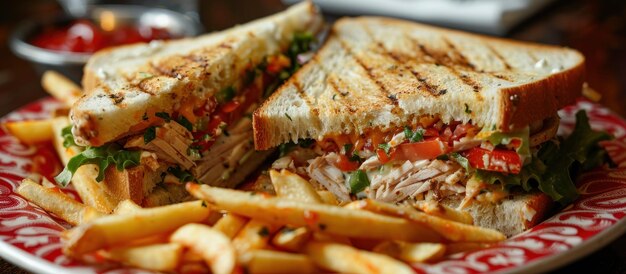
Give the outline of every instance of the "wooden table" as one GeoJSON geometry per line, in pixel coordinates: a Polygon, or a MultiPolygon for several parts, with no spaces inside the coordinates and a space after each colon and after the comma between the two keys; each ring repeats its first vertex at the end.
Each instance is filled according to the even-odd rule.
{"type": "MultiPolygon", "coordinates": [[[[602,103],[623,117],[626,117],[626,1],[616,0],[592,1],[574,0],[570,1],[565,0],[557,2],[511,31],[508,37],[522,40],[567,46],[581,51],[587,57],[587,80],[591,86],[603,94],[602,103]]],[[[17,22],[25,18],[34,18],[59,11],[54,1],[46,0],[27,1],[1,1],[0,6],[0,89],[0,117],[16,108],[46,95],[39,85],[39,78],[29,64],[11,54],[6,43],[11,30],[17,22]]],[[[207,30],[221,29],[282,10],[284,7],[279,0],[267,0],[257,1],[249,0],[239,1],[216,0],[212,1],[201,1],[201,16],[207,30]]],[[[606,247],[554,272],[558,273],[626,273],[626,236],[623,236],[606,247]]],[[[0,260],[0,273],[26,273],[7,262],[0,260]]]]}

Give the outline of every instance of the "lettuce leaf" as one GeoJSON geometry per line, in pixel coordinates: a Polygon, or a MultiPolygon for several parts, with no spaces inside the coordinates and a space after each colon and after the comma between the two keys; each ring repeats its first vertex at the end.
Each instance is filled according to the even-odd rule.
{"type": "Polygon", "coordinates": [[[71,131],[72,127],[72,125],[68,125],[68,126],[63,128],[61,131],[61,135],[63,139],[63,146],[66,148],[73,146],[77,146],[77,144],[76,144],[71,131]]]}
{"type": "Polygon", "coordinates": [[[187,171],[184,170],[178,166],[174,166],[167,169],[167,172],[175,176],[181,182],[193,182],[197,181],[193,175],[187,171]]]}
{"type": "Polygon", "coordinates": [[[56,181],[63,186],[67,185],[79,167],[86,164],[95,164],[100,168],[96,180],[99,182],[104,179],[104,172],[111,164],[115,164],[116,168],[120,171],[132,167],[139,165],[141,151],[131,151],[123,150],[121,146],[115,143],[111,143],[100,147],[88,147],[87,149],[71,158],[66,166],[60,174],[55,177],[56,181]]]}
{"type": "Polygon", "coordinates": [[[571,135],[566,138],[561,140],[560,144],[550,142],[544,145],[538,153],[538,158],[541,159],[547,168],[545,173],[538,182],[540,190],[552,197],[555,201],[559,201],[562,204],[567,204],[578,198],[578,193],[576,188],[572,179],[581,171],[587,170],[599,165],[604,161],[606,154],[604,150],[599,147],[598,142],[611,139],[611,135],[605,132],[592,130],[585,112],[581,110],[576,113],[576,124],[574,130],[571,135]]]}
{"type": "Polygon", "coordinates": [[[581,110],[576,113],[576,124],[573,132],[566,138],[561,138],[557,141],[549,141],[543,144],[537,153],[532,159],[529,164],[525,165],[520,173],[516,175],[478,170],[475,175],[483,181],[491,184],[499,182],[506,188],[519,186],[528,191],[536,187],[556,201],[564,205],[571,203],[578,197],[578,192],[573,180],[579,172],[593,168],[603,163],[606,158],[606,152],[597,145],[599,141],[608,140],[612,138],[607,132],[592,130],[585,112],[581,110]]]}

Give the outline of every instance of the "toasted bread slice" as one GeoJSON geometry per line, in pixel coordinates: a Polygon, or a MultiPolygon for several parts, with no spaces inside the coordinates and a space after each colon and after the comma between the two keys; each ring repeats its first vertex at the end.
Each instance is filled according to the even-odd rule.
{"type": "Polygon", "coordinates": [[[294,6],[283,12],[224,31],[193,38],[162,42],[154,42],[117,47],[101,51],[91,57],[84,70],[83,85],[86,93],[73,105],[70,115],[73,126],[72,131],[78,144],[83,145],[99,146],[127,135],[141,131],[150,125],[150,120],[142,117],[152,116],[156,112],[175,112],[186,104],[201,105],[218,91],[231,86],[239,88],[243,80],[242,73],[249,67],[256,67],[265,57],[277,54],[285,50],[296,32],[316,32],[322,26],[322,19],[316,7],[308,1],[294,6]]]}
{"type": "Polygon", "coordinates": [[[571,103],[581,94],[584,70],[584,57],[575,50],[477,35],[393,19],[371,17],[343,18],[335,23],[327,40],[315,57],[265,102],[254,114],[255,145],[257,149],[266,149],[290,141],[306,138],[320,139],[333,134],[352,133],[360,134],[369,129],[388,129],[412,124],[422,116],[437,116],[445,122],[455,121],[468,122],[495,130],[508,131],[551,116],[560,108],[571,103]]]}
{"type": "MultiPolygon", "coordinates": [[[[474,224],[480,226],[498,230],[509,237],[520,233],[536,225],[544,219],[549,210],[553,207],[554,203],[547,195],[541,192],[533,192],[529,193],[520,193],[513,195],[496,203],[474,201],[463,209],[471,214],[474,220],[474,224]]],[[[455,208],[462,202],[463,196],[449,196],[442,201],[443,204],[455,208]]]]}

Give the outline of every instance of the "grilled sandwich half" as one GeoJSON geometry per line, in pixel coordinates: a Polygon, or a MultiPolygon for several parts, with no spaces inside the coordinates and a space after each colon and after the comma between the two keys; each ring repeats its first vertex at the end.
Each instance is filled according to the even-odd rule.
{"type": "MultiPolygon", "coordinates": [[[[187,181],[196,181],[213,185],[232,187],[240,182],[265,159],[269,152],[254,152],[250,114],[275,88],[300,66],[298,59],[310,49],[313,38],[324,24],[318,10],[310,1],[292,7],[283,12],[227,30],[193,38],[169,41],[161,41],[117,47],[100,51],[91,58],[86,66],[83,81],[85,93],[72,107],[70,112],[71,128],[64,131],[68,144],[83,147],[84,151],[70,160],[66,168],[56,179],[66,185],[81,166],[90,166],[91,173],[103,186],[113,201],[107,204],[115,205],[117,201],[129,198],[141,205],[152,206],[184,200],[187,194],[181,184],[187,181]]],[[[81,180],[73,180],[73,184],[81,184],[81,180]]]]}
{"type": "MultiPolygon", "coordinates": [[[[576,197],[576,190],[569,177],[555,182],[555,178],[567,173],[569,165],[562,164],[568,145],[558,146],[555,137],[559,123],[557,110],[575,101],[581,94],[584,70],[584,57],[577,51],[565,48],[505,40],[386,18],[363,17],[339,19],[334,25],[326,42],[311,60],[254,112],[253,121],[255,146],[260,150],[281,146],[283,153],[289,146],[298,148],[275,162],[273,168],[288,168],[310,179],[317,186],[333,192],[338,199],[344,201],[362,198],[369,198],[395,203],[432,203],[458,207],[470,211],[478,225],[497,229],[508,235],[519,233],[538,222],[554,200],[565,204],[576,197]],[[555,165],[564,170],[555,176],[552,172],[555,165]]],[[[580,146],[588,153],[600,136],[580,146]]],[[[581,130],[588,134],[591,130],[583,127],[585,118],[581,113],[581,130]]]]}

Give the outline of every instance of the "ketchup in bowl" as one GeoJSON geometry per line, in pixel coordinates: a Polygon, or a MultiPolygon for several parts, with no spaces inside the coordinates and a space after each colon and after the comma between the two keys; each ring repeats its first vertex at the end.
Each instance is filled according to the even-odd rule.
{"type": "Polygon", "coordinates": [[[80,19],[73,22],[67,27],[47,29],[33,38],[30,43],[35,46],[51,50],[81,53],[93,53],[103,48],[112,46],[142,42],[148,42],[152,40],[164,40],[174,38],[166,29],[153,27],[141,26],[120,26],[110,31],[105,31],[91,21],[83,19],[80,19]]]}

